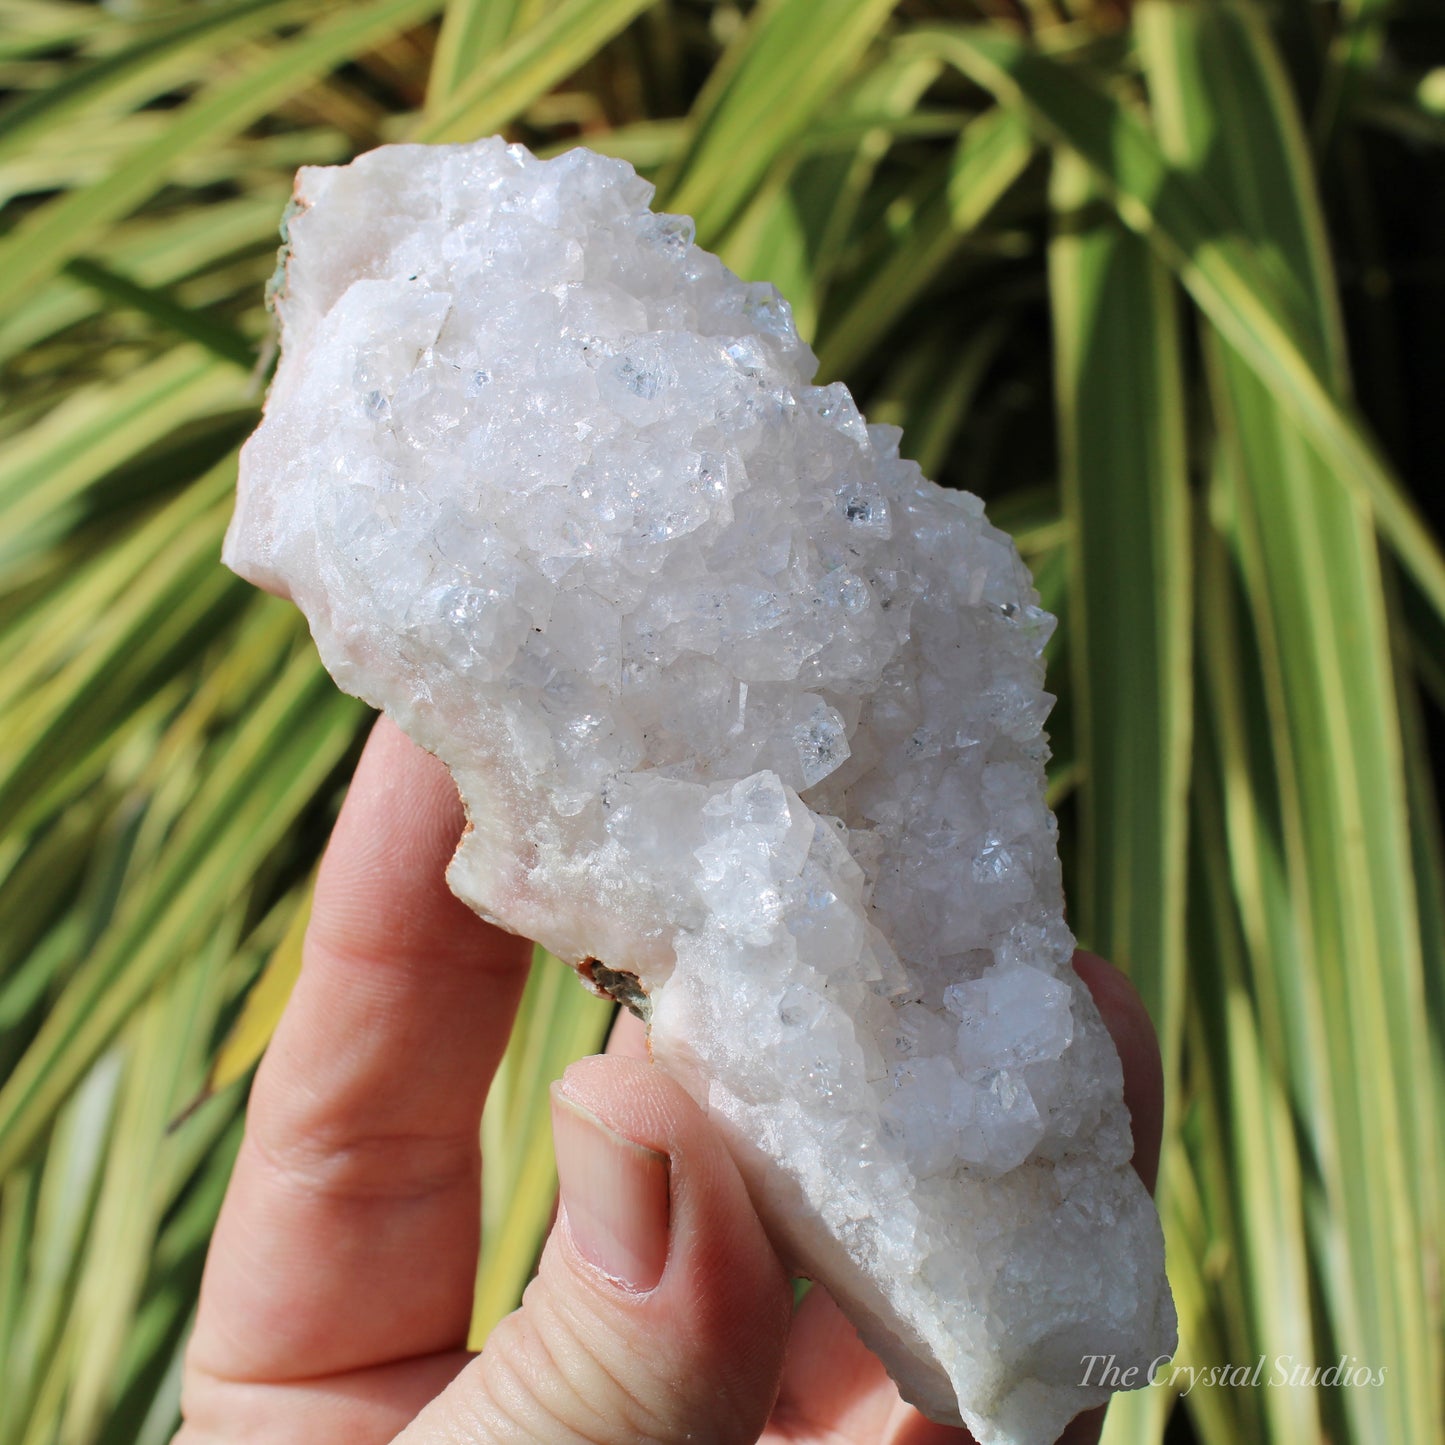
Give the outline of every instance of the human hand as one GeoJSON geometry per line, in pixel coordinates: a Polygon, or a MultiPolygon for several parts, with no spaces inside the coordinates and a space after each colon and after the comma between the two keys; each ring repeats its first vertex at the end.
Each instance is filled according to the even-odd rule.
{"type": "MultiPolygon", "coordinates": [[[[932,1424],[907,1405],[823,1290],[814,1288],[794,1315],[788,1276],[767,1241],[731,1159],[701,1109],[671,1079],[633,1057],[600,1057],[573,1065],[552,1094],[562,1203],[534,1284],[477,1356],[465,1351],[479,1233],[479,1115],[525,980],[531,946],[481,921],[447,891],[442,874],[464,823],[447,770],[383,720],[370,738],[320,872],[301,977],[253,1085],[244,1140],[214,1235],[184,1373],[182,1445],[365,1445],[397,1439],[399,1445],[635,1445],[641,1441],[841,1445],[964,1445],[966,1432],[932,1424]]],[[[1163,1085],[1154,1033],[1135,992],[1108,963],[1081,953],[1075,961],[1119,1047],[1136,1138],[1136,1167],[1151,1187],[1157,1163],[1163,1085]]],[[[1103,1412],[1089,1412],[1064,1434],[1069,1445],[1096,1441],[1103,1412]]]]}

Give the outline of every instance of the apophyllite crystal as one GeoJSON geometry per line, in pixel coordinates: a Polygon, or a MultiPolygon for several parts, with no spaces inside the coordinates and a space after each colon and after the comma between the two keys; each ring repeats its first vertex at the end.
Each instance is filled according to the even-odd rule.
{"type": "Polygon", "coordinates": [[[1045,1442],[1106,1391],[1081,1385],[1090,1354],[1143,1368],[1176,1340],[1157,1215],[1129,1164],[1131,1141],[1116,1050],[1070,964],[1053,819],[1045,805],[1042,647],[1052,625],[1013,546],[973,496],[939,489],[899,456],[897,430],[865,423],[843,385],[812,386],[816,361],[772,287],[743,283],[694,243],[688,220],[649,211],[652,188],[623,163],[578,150],[549,162],[495,139],[470,146],[387,146],[344,167],[302,170],[277,292],[283,352],[262,425],[247,446],[225,560],[245,576],[294,597],[339,685],[384,709],[454,772],[472,823],[448,874],[454,890],[484,916],[540,942],[649,1017],[653,1057],[703,1101],[727,1135],[777,1245],[833,1293],[911,1400],[936,1419],[967,1422],[981,1442],[1045,1442]]]}

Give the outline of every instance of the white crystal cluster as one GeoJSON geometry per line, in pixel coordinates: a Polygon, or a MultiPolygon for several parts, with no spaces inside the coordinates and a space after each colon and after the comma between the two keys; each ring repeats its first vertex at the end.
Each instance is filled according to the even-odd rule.
{"type": "Polygon", "coordinates": [[[546,163],[496,139],[469,146],[381,148],[346,167],[302,170],[278,295],[283,353],[262,426],[248,444],[225,559],[244,575],[296,598],[338,683],[385,710],[455,773],[472,823],[448,877],[476,910],[584,967],[594,959],[647,995],[654,1057],[688,1086],[724,1127],[777,1243],[832,1291],[912,1401],[938,1420],[966,1421],[981,1442],[1045,1442],[1106,1392],[1079,1386],[1090,1353],[1141,1365],[1173,1350],[1174,1326],[1156,1213],[1134,1173],[1116,1050],[1071,966],[1052,816],[1045,807],[1042,648],[1051,627],[1014,546],[970,495],[939,489],[899,456],[896,429],[865,424],[844,386],[813,387],[816,362],[771,286],[744,284],[694,243],[687,219],[649,212],[651,188],[622,163],[578,150],[546,163]]]}

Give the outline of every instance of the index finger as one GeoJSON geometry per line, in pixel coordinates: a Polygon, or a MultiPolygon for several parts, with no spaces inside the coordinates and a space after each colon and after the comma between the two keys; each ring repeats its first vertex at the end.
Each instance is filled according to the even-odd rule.
{"type": "Polygon", "coordinates": [[[300,978],[252,1088],[246,1133],[212,1242],[189,1359],[191,1367],[222,1380],[277,1382],[338,1374],[465,1345],[479,1236],[479,1122],[486,1091],[506,1042],[531,955],[531,945],[484,923],[446,890],[444,872],[465,821],[447,769],[383,718],[373,730],[321,866],[300,978]]]}

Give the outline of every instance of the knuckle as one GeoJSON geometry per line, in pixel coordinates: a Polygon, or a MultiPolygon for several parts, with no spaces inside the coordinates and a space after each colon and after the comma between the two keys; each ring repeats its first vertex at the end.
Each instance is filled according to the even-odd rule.
{"type": "Polygon", "coordinates": [[[376,1131],[358,1127],[261,1127],[248,1127],[244,1145],[275,1187],[301,1195],[351,1201],[398,1203],[424,1199],[480,1180],[481,1160],[479,1140],[469,1135],[376,1131]]]}

